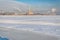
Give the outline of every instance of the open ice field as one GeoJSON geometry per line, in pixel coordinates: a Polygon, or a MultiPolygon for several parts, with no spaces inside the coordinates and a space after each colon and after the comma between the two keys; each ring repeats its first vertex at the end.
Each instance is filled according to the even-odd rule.
{"type": "Polygon", "coordinates": [[[0,36],[2,36],[2,37],[7,37],[10,38],[10,40],[25,40],[23,38],[25,38],[26,40],[60,40],[60,39],[58,39],[60,35],[60,16],[0,16],[0,27],[4,27],[4,28],[0,28],[0,36]],[[53,37],[50,37],[46,35],[49,35],[53,37]],[[19,39],[19,37],[23,37],[19,39]],[[22,31],[21,30],[24,30],[24,32],[22,31]],[[44,36],[44,34],[47,34],[44,36]],[[16,36],[14,37],[14,35],[16,36]],[[56,37],[57,35],[58,37],[56,37]],[[15,29],[13,30],[13,29],[15,29]],[[36,34],[36,33],[38,33],[36,34]],[[40,34],[40,33],[42,33],[40,34]],[[6,28],[6,29],[5,29],[6,28]],[[7,30],[8,30],[8,31],[7,30]],[[15,31],[14,30],[15,30],[15,31]],[[18,31],[17,31],[18,30],[18,31]],[[20,31],[19,30],[20,30],[20,31]],[[22,32],[22,33],[21,32],[22,32]],[[35,33],[35,34],[34,33],[35,33]],[[34,34],[34,35],[33,34],[34,34]],[[40,34],[40,35],[39,34],[40,34]],[[42,34],[42,35],[41,34],[42,34]],[[20,36],[19,36],[20,35],[20,36]],[[38,35],[39,35],[39,36],[38,35]],[[37,37],[36,37],[37,36],[37,37]],[[54,36],[54,37],[53,36],[54,36]],[[17,38],[16,38],[17,37],[17,38]],[[56,37],[56,38],[55,37],[56,37]],[[14,39],[15,38],[15,39],[14,39]]]}

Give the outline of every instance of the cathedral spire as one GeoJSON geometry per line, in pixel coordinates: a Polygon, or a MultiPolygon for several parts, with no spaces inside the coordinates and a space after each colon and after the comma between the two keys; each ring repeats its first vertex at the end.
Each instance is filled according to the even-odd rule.
{"type": "Polygon", "coordinates": [[[32,9],[31,11],[31,6],[29,6],[29,10],[28,14],[31,15],[33,14],[32,9]]]}

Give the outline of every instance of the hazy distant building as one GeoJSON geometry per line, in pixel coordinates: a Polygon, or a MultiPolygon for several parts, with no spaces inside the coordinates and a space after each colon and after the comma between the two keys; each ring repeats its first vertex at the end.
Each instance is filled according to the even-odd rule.
{"type": "Polygon", "coordinates": [[[29,6],[28,13],[27,11],[26,15],[33,15],[33,13],[30,7],[29,6]]]}

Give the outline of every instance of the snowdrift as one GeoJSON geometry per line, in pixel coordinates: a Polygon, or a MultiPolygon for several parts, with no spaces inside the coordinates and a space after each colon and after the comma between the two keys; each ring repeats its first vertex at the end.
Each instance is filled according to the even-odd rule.
{"type": "Polygon", "coordinates": [[[21,30],[16,29],[12,28],[1,28],[0,26],[0,36],[3,37],[8,38],[10,40],[60,40],[58,37],[53,36],[40,33],[36,33],[31,31],[21,30]]]}

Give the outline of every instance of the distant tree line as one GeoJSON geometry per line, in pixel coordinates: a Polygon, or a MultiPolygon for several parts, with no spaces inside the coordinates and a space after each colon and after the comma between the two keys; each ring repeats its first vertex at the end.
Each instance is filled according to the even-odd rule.
{"type": "Polygon", "coordinates": [[[0,15],[14,15],[16,13],[13,12],[9,12],[11,13],[0,13],[0,15]]]}

